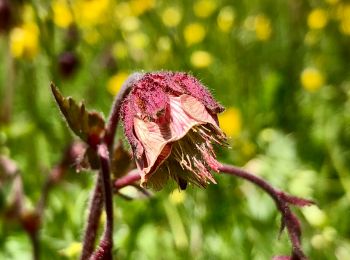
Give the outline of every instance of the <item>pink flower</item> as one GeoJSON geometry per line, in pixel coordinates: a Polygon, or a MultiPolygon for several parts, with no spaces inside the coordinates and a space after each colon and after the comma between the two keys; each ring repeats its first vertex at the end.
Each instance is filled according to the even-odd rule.
{"type": "Polygon", "coordinates": [[[174,179],[182,189],[186,188],[188,182],[205,188],[209,182],[216,183],[209,170],[218,171],[220,164],[217,160],[213,148],[213,144],[225,144],[226,138],[218,124],[217,113],[223,112],[224,108],[214,100],[209,91],[196,79],[187,73],[157,72],[153,73],[140,74],[137,79],[132,82],[133,86],[132,90],[123,103],[121,111],[126,136],[132,148],[136,163],[141,175],[141,184],[158,190],[162,188],[169,178],[174,179]]]}

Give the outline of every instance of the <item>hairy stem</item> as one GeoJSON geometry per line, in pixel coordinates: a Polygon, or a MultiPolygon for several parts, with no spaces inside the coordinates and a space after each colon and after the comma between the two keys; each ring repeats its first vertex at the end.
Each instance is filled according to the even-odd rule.
{"type": "Polygon", "coordinates": [[[83,245],[81,259],[82,260],[88,259],[93,253],[97,235],[99,221],[102,213],[103,205],[103,197],[101,183],[101,179],[99,175],[96,181],[95,188],[91,200],[89,208],[89,214],[87,222],[87,225],[85,229],[83,245]]]}
{"type": "Polygon", "coordinates": [[[33,253],[33,260],[39,260],[40,258],[40,247],[39,249],[40,244],[39,243],[38,232],[33,232],[35,233],[28,233],[28,235],[30,239],[32,245],[33,253]]]}
{"type": "Polygon", "coordinates": [[[307,259],[301,247],[301,227],[298,219],[292,212],[289,206],[291,204],[297,206],[304,206],[313,204],[313,202],[309,200],[304,199],[289,195],[281,191],[276,189],[263,179],[240,168],[228,165],[224,165],[219,168],[220,172],[239,177],[249,181],[253,183],[258,186],[266,192],[272,197],[276,204],[276,205],[282,216],[282,223],[281,232],[286,226],[292,245],[292,254],[291,259],[296,260],[303,260],[307,259]]]}
{"type": "Polygon", "coordinates": [[[98,249],[95,252],[90,259],[108,259],[112,260],[113,235],[113,206],[111,185],[110,176],[110,165],[108,149],[105,143],[101,143],[97,148],[99,158],[101,167],[100,174],[102,181],[102,185],[105,204],[106,218],[106,224],[102,238],[100,241],[98,249]]]}
{"type": "Polygon", "coordinates": [[[113,224],[113,210],[112,195],[110,177],[110,158],[107,151],[113,151],[114,139],[118,123],[120,118],[119,113],[122,102],[130,92],[133,84],[142,74],[140,73],[134,73],[127,79],[116,97],[112,107],[106,128],[106,132],[101,144],[97,148],[101,166],[100,175],[100,181],[97,180],[94,194],[92,200],[89,213],[88,225],[85,232],[84,239],[83,251],[81,259],[87,259],[90,255],[92,259],[100,259],[106,257],[103,259],[112,259],[111,251],[113,244],[112,238],[113,224]],[[102,187],[103,191],[107,221],[103,236],[100,242],[99,247],[92,256],[91,256],[95,242],[98,225],[98,220],[102,210],[102,198],[96,193],[102,187]]]}
{"type": "Polygon", "coordinates": [[[137,169],[133,169],[135,170],[132,170],[126,175],[114,181],[113,186],[114,190],[116,190],[116,191],[122,188],[127,186],[132,185],[136,182],[140,180],[140,174],[139,174],[137,169]]]}
{"type": "Polygon", "coordinates": [[[112,149],[117,126],[120,118],[119,114],[121,105],[125,97],[129,94],[132,89],[133,83],[139,79],[143,74],[141,73],[132,73],[128,78],[123,84],[121,89],[117,95],[112,106],[112,107],[106,128],[106,132],[104,140],[107,145],[110,149],[112,149]]]}

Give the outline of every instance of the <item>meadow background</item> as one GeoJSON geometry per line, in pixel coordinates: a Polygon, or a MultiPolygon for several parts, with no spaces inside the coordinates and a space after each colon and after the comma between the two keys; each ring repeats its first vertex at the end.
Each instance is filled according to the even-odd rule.
{"type": "MultiPolygon", "coordinates": [[[[0,0],[0,155],[13,159],[20,170],[25,193],[25,211],[30,212],[38,200],[48,172],[60,159],[65,148],[73,139],[56,106],[49,89],[49,82],[53,80],[63,93],[85,101],[87,107],[100,111],[107,117],[114,96],[127,76],[134,71],[172,70],[189,72],[202,81],[226,108],[220,119],[221,126],[230,138],[231,149],[218,149],[219,157],[222,161],[245,167],[279,187],[295,195],[313,199],[319,205],[296,211],[301,220],[304,233],[303,246],[310,259],[350,259],[350,3],[343,0],[257,0],[245,1],[205,0],[187,1],[133,0],[129,1],[97,0],[0,0]]],[[[130,202],[115,196],[114,254],[121,259],[234,259],[270,259],[273,255],[289,254],[290,246],[285,232],[278,241],[280,217],[272,200],[251,184],[226,176],[216,176],[217,185],[210,185],[205,191],[192,187],[181,193],[172,184],[149,199],[138,198],[130,202]]],[[[93,172],[76,173],[72,168],[53,189],[49,196],[40,233],[41,259],[75,259],[79,256],[88,203],[95,176],[93,172]]],[[[13,182],[5,180],[0,173],[0,259],[31,259],[31,244],[22,227],[13,219],[6,218],[6,212],[13,199],[13,182]]],[[[133,197],[136,191],[128,189],[123,192],[133,197]]],[[[123,139],[122,129],[117,134],[123,139]]]]}

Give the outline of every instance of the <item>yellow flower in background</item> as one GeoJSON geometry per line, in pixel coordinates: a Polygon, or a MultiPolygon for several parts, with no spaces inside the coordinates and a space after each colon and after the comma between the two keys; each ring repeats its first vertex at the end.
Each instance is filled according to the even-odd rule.
{"type": "Polygon", "coordinates": [[[305,44],[310,46],[314,45],[319,41],[320,37],[319,33],[317,31],[313,30],[309,31],[308,31],[305,36],[304,39],[305,44]]]}
{"type": "Polygon", "coordinates": [[[215,1],[213,0],[198,0],[194,3],[193,8],[194,12],[196,16],[202,18],[206,18],[210,16],[215,10],[217,7],[217,5],[215,1]]]}
{"type": "Polygon", "coordinates": [[[127,17],[133,16],[132,13],[132,11],[129,3],[127,2],[118,2],[114,9],[114,15],[116,19],[120,21],[127,17]]]}
{"type": "Polygon", "coordinates": [[[270,20],[266,15],[262,14],[259,14],[255,16],[249,16],[245,19],[244,23],[244,27],[248,30],[250,31],[254,31],[257,39],[261,41],[265,41],[269,39],[270,38],[272,33],[272,29],[270,20]]]}
{"type": "Polygon", "coordinates": [[[206,31],[202,24],[198,23],[190,23],[192,24],[188,24],[184,29],[184,33],[183,31],[185,42],[186,40],[187,45],[192,45],[200,42],[203,41],[204,38],[206,34],[206,31]]]}
{"type": "Polygon", "coordinates": [[[350,35],[350,17],[348,17],[343,19],[342,18],[340,25],[340,31],[345,35],[350,35]]]}
{"type": "Polygon", "coordinates": [[[34,22],[36,18],[35,15],[35,13],[32,6],[29,4],[25,4],[22,12],[22,18],[21,16],[23,24],[30,23],[34,22]]]}
{"type": "Polygon", "coordinates": [[[93,26],[99,24],[104,23],[108,17],[108,15],[106,15],[110,9],[111,8],[111,4],[110,0],[78,0],[74,3],[73,7],[74,13],[77,19],[77,22],[80,26],[85,27],[93,26]]]}
{"type": "Polygon", "coordinates": [[[326,10],[319,8],[315,8],[317,9],[313,9],[308,16],[307,22],[309,27],[312,29],[321,29],[325,27],[327,25],[328,21],[328,14],[326,10]]]}
{"type": "Polygon", "coordinates": [[[128,49],[126,45],[122,42],[117,42],[117,43],[113,45],[113,47],[112,51],[113,55],[117,60],[126,58],[128,55],[128,49]]]}
{"type": "Polygon", "coordinates": [[[144,13],[149,10],[153,9],[155,6],[155,0],[132,0],[131,2],[130,0],[130,5],[133,15],[138,16],[144,13]]]}
{"type": "Polygon", "coordinates": [[[139,29],[141,23],[139,19],[137,17],[133,16],[128,16],[124,18],[123,18],[121,22],[120,26],[122,30],[127,32],[131,32],[135,31],[139,29]]]}
{"type": "Polygon", "coordinates": [[[89,28],[83,32],[83,37],[86,42],[92,45],[97,43],[99,41],[100,37],[101,36],[99,31],[94,27],[90,27],[92,28],[89,28]]]}
{"type": "Polygon", "coordinates": [[[219,114],[219,121],[220,127],[228,137],[235,138],[239,137],[240,133],[241,133],[242,123],[240,110],[236,108],[232,107],[231,107],[227,109],[221,114],[219,114]]]}
{"type": "MultiPolygon", "coordinates": [[[[256,146],[252,142],[248,140],[244,140],[240,145],[242,154],[247,157],[249,157],[253,156],[256,152],[256,146]]],[[[239,135],[240,134],[237,134],[237,138],[239,135]]]]}
{"type": "Polygon", "coordinates": [[[114,75],[108,80],[107,85],[107,89],[112,95],[116,95],[119,91],[122,85],[129,75],[130,74],[124,71],[121,71],[114,75]]]}
{"type": "Polygon", "coordinates": [[[127,37],[127,41],[131,48],[140,50],[144,49],[148,46],[149,42],[149,36],[146,34],[142,32],[136,32],[131,34],[127,37]]]}
{"type": "Polygon", "coordinates": [[[344,34],[345,35],[350,35],[350,4],[340,4],[337,9],[336,16],[336,17],[339,21],[340,22],[339,27],[340,32],[344,34]]]}
{"type": "Polygon", "coordinates": [[[62,255],[69,258],[74,258],[80,255],[80,254],[82,250],[82,243],[80,242],[73,242],[65,248],[59,251],[61,255],[62,255]]]}
{"type": "Polygon", "coordinates": [[[197,68],[205,68],[212,64],[212,55],[206,51],[200,50],[197,51],[194,51],[191,56],[190,59],[192,66],[196,67],[197,68]]]}
{"type": "Polygon", "coordinates": [[[176,205],[178,204],[182,204],[184,201],[186,197],[186,193],[185,191],[181,191],[177,189],[174,189],[172,193],[170,193],[169,198],[169,199],[172,203],[176,205]]]}
{"type": "Polygon", "coordinates": [[[170,27],[176,27],[180,22],[182,18],[182,14],[179,8],[177,7],[169,7],[165,9],[162,14],[162,20],[165,26],[170,27]]]}
{"type": "Polygon", "coordinates": [[[336,4],[340,1],[338,0],[325,0],[325,2],[329,3],[327,4],[333,4],[331,5],[336,4]]]}
{"type": "Polygon", "coordinates": [[[73,21],[73,17],[68,5],[66,1],[62,0],[57,0],[52,3],[53,16],[53,20],[55,24],[59,27],[65,28],[69,27],[72,23],[73,21]]]}
{"type": "Polygon", "coordinates": [[[10,48],[12,56],[16,58],[29,58],[29,59],[33,58],[37,55],[39,48],[39,29],[35,23],[27,23],[22,25],[11,30],[10,35],[10,48]]]}
{"type": "Polygon", "coordinates": [[[270,19],[266,16],[263,14],[258,14],[254,19],[254,24],[256,36],[258,40],[264,41],[268,40],[271,36],[272,31],[270,19]]]}
{"type": "Polygon", "coordinates": [[[308,91],[313,92],[317,90],[324,85],[324,78],[320,71],[315,68],[309,67],[303,70],[300,77],[303,88],[307,90],[308,91]]]}
{"type": "Polygon", "coordinates": [[[159,37],[159,38],[157,42],[157,46],[159,50],[164,51],[170,51],[172,47],[172,43],[169,37],[167,36],[163,36],[159,37]]]}
{"type": "Polygon", "coordinates": [[[230,31],[234,24],[235,17],[235,13],[233,8],[230,6],[225,6],[227,7],[223,7],[220,11],[217,18],[217,24],[220,30],[224,32],[226,32],[230,31]]]}

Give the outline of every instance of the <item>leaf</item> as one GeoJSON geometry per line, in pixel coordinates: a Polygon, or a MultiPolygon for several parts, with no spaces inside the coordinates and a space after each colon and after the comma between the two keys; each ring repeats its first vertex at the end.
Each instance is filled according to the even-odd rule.
{"type": "Polygon", "coordinates": [[[51,89],[59,108],[66,120],[70,129],[85,142],[92,146],[98,145],[100,139],[103,135],[105,130],[105,122],[102,116],[98,113],[94,111],[86,111],[84,103],[77,104],[77,102],[70,97],[64,98],[56,86],[51,82],[51,89]]]}

